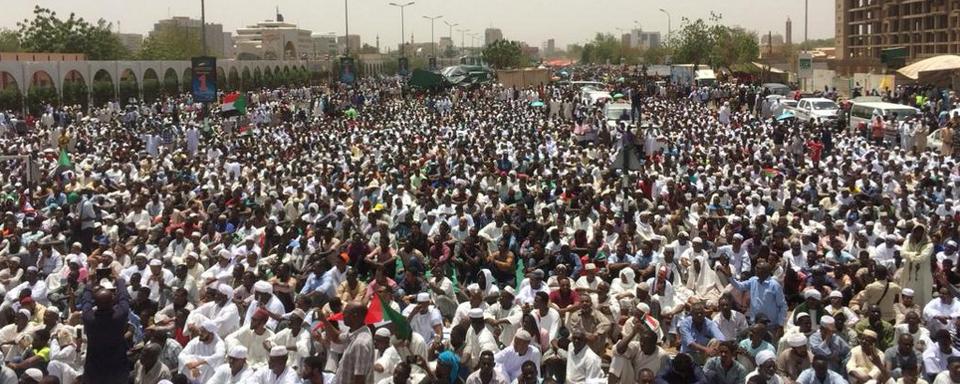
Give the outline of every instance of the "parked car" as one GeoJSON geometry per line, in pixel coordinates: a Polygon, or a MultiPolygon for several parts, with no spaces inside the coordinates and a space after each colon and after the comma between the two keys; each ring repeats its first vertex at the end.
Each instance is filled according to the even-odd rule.
{"type": "Polygon", "coordinates": [[[605,105],[603,110],[606,121],[606,125],[611,128],[616,128],[618,121],[626,114],[628,123],[632,117],[632,109],[631,104],[624,102],[615,102],[613,103],[608,103],[605,105]]]}
{"type": "Polygon", "coordinates": [[[822,120],[833,120],[837,118],[840,108],[838,104],[830,99],[822,98],[804,98],[799,100],[795,109],[794,113],[798,120],[803,121],[809,121],[816,118],[822,120]]]}
{"type": "Polygon", "coordinates": [[[765,83],[761,85],[773,95],[787,96],[790,94],[791,90],[789,86],[779,83],[765,83]]]}
{"type": "Polygon", "coordinates": [[[850,109],[849,129],[854,130],[862,123],[869,125],[871,120],[876,116],[882,116],[885,118],[892,118],[895,112],[897,116],[897,123],[912,117],[920,112],[919,109],[909,106],[884,102],[861,102],[855,99],[850,109]]]}

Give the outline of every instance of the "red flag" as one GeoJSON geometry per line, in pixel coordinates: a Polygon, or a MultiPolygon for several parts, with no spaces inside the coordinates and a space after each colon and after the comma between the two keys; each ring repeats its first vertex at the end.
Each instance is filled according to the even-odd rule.
{"type": "Polygon", "coordinates": [[[383,321],[383,312],[381,304],[379,298],[375,298],[371,300],[368,306],[364,323],[367,325],[371,325],[383,321]]]}

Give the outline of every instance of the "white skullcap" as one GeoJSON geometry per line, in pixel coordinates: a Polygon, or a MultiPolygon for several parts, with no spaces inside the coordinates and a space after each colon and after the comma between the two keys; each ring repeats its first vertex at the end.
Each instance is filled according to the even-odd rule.
{"type": "Polygon", "coordinates": [[[585,270],[596,270],[597,268],[595,264],[593,263],[587,263],[585,267],[585,270]]]}
{"type": "Polygon", "coordinates": [[[30,368],[24,371],[24,375],[29,377],[33,380],[37,382],[38,382],[43,379],[43,375],[42,371],[36,368],[30,368]]]}
{"type": "Polygon", "coordinates": [[[429,293],[423,292],[419,293],[418,293],[416,297],[416,301],[419,303],[426,303],[430,301],[430,297],[429,293]]]}
{"type": "Polygon", "coordinates": [[[807,337],[801,333],[792,333],[787,336],[787,341],[786,339],[787,344],[791,347],[799,347],[807,344],[807,337]]]}
{"type": "Polygon", "coordinates": [[[248,355],[248,349],[241,345],[236,345],[229,349],[228,356],[236,359],[246,359],[248,355]]]}
{"type": "Polygon", "coordinates": [[[466,287],[467,290],[471,292],[479,292],[480,290],[480,286],[476,283],[472,283],[466,287]]]}
{"type": "Polygon", "coordinates": [[[906,288],[902,290],[902,295],[904,296],[908,296],[912,297],[914,294],[915,293],[913,289],[907,288],[906,288]]]}
{"type": "Polygon", "coordinates": [[[836,320],[831,316],[823,316],[820,320],[820,325],[823,326],[834,326],[836,322],[836,320]]]}
{"type": "Polygon", "coordinates": [[[169,380],[163,379],[165,380],[161,380],[156,384],[174,384],[169,380]]]}
{"type": "Polygon", "coordinates": [[[288,355],[288,351],[286,347],[284,346],[275,346],[270,349],[269,356],[272,357],[277,357],[286,356],[288,355]]]}
{"type": "Polygon", "coordinates": [[[290,317],[296,316],[297,317],[302,320],[305,319],[306,315],[304,311],[299,308],[297,308],[290,312],[290,317]]]}
{"type": "Polygon", "coordinates": [[[385,327],[381,327],[376,330],[375,335],[381,337],[391,337],[392,333],[389,329],[385,327]]]}
{"type": "Polygon", "coordinates": [[[158,259],[152,259],[149,263],[150,266],[162,266],[162,261],[158,259]]]}
{"type": "Polygon", "coordinates": [[[758,366],[764,364],[764,363],[772,360],[775,359],[775,355],[772,351],[768,350],[763,350],[756,355],[756,359],[755,359],[758,366]]]}
{"type": "Polygon", "coordinates": [[[218,252],[220,258],[228,259],[232,259],[232,254],[229,250],[223,249],[218,252]]]}
{"type": "Polygon", "coordinates": [[[222,283],[217,286],[217,290],[222,294],[228,297],[228,298],[232,298],[234,294],[234,290],[233,289],[230,285],[223,283],[222,283]]]}
{"type": "Polygon", "coordinates": [[[806,289],[803,294],[804,298],[808,299],[812,298],[816,300],[820,300],[822,299],[822,295],[818,290],[814,289],[806,289]]]}
{"type": "Polygon", "coordinates": [[[643,302],[641,302],[637,305],[637,309],[645,314],[649,314],[650,313],[650,309],[649,305],[643,302]]]}
{"type": "Polygon", "coordinates": [[[516,293],[515,289],[511,286],[507,286],[501,291],[504,292],[511,294],[509,295],[515,296],[516,294],[516,293]]]}
{"type": "Polygon", "coordinates": [[[841,292],[837,290],[833,290],[835,291],[831,291],[827,298],[842,298],[843,296],[841,292]]]}
{"type": "Polygon", "coordinates": [[[208,332],[212,333],[216,333],[218,331],[218,327],[216,323],[211,320],[206,320],[202,322],[202,328],[208,332]]]}
{"type": "Polygon", "coordinates": [[[471,318],[482,318],[484,317],[484,313],[483,309],[479,308],[471,308],[468,312],[468,317],[471,318]]]}
{"type": "Polygon", "coordinates": [[[28,319],[31,317],[31,313],[28,309],[22,308],[18,310],[18,313],[23,315],[27,317],[28,319]]]}
{"type": "Polygon", "coordinates": [[[532,335],[527,331],[522,329],[518,331],[517,331],[515,335],[515,338],[521,340],[528,341],[532,340],[532,335]]]}
{"type": "Polygon", "coordinates": [[[273,289],[272,285],[269,283],[265,281],[258,281],[254,284],[254,288],[253,286],[255,292],[264,293],[272,293],[273,289]]]}

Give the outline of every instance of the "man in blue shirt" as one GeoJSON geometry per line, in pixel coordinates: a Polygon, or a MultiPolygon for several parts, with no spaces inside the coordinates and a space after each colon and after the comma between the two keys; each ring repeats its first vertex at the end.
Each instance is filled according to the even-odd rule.
{"type": "Polygon", "coordinates": [[[716,355],[716,342],[726,341],[718,326],[713,320],[706,317],[704,307],[701,301],[691,305],[690,315],[684,318],[679,322],[678,327],[681,338],[681,352],[688,353],[698,364],[702,365],[706,358],[716,355]]]}
{"type": "Polygon", "coordinates": [[[815,354],[811,367],[801,372],[796,381],[797,384],[847,384],[848,382],[838,373],[829,369],[827,357],[816,355],[815,354]]]}
{"type": "Polygon", "coordinates": [[[845,372],[845,362],[849,357],[851,349],[848,343],[836,334],[836,320],[830,316],[823,316],[820,321],[820,327],[818,331],[811,334],[808,341],[810,350],[815,357],[822,357],[826,360],[828,368],[836,372],[845,372]]]}
{"type": "Polygon", "coordinates": [[[772,323],[773,329],[770,330],[776,335],[779,335],[785,323],[787,315],[787,306],[782,288],[776,280],[770,278],[771,273],[769,264],[765,261],[761,261],[756,266],[756,275],[745,281],[741,282],[734,278],[729,279],[731,284],[737,291],[750,291],[750,305],[748,313],[748,317],[755,318],[756,314],[764,313],[772,323]]]}

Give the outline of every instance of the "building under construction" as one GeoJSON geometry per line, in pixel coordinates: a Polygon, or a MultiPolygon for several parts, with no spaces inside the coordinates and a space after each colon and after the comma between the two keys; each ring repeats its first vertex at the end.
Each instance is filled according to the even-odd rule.
{"type": "Polygon", "coordinates": [[[843,60],[880,60],[883,49],[903,47],[906,62],[924,58],[947,54],[960,54],[960,0],[836,0],[836,38],[837,58],[843,60]]]}

